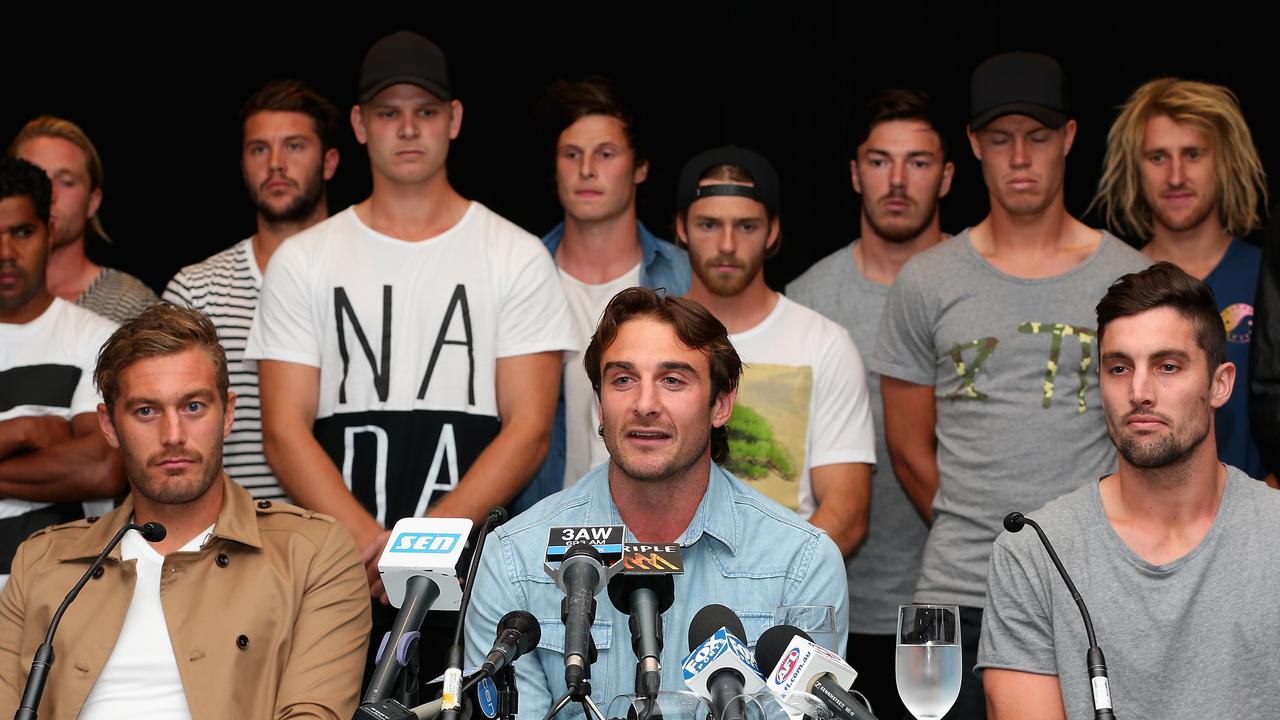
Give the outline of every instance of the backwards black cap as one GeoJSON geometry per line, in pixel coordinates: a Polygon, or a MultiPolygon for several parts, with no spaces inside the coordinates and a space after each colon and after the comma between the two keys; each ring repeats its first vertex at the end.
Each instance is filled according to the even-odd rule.
{"type": "Polygon", "coordinates": [[[694,202],[700,198],[714,196],[737,196],[751,198],[764,205],[772,215],[780,212],[780,183],[777,173],[767,159],[755,151],[735,146],[726,146],[705,151],[693,157],[682,168],[677,185],[677,210],[682,213],[694,202]],[[707,170],[720,165],[732,165],[744,169],[751,177],[753,185],[747,186],[723,183],[699,185],[700,178],[707,170]]]}

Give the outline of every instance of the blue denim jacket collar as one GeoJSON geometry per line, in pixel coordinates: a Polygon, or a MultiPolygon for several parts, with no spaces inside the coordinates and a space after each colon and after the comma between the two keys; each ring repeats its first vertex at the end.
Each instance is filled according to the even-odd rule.
{"type": "MultiPolygon", "coordinates": [[[[707,488],[689,525],[675,543],[687,548],[699,541],[704,533],[719,540],[733,553],[737,553],[739,542],[738,532],[741,525],[736,516],[738,507],[733,498],[733,487],[725,471],[716,464],[711,462],[710,476],[707,488]]],[[[609,465],[605,463],[595,468],[574,486],[589,493],[587,514],[592,523],[609,524],[623,524],[619,511],[613,500],[607,478],[599,477],[607,474],[609,465]]],[[[629,541],[635,539],[628,530],[629,541]]]]}
{"type": "MultiPolygon", "coordinates": [[[[640,285],[646,287],[664,287],[673,294],[682,295],[688,291],[690,282],[690,273],[685,251],[668,242],[661,241],[644,224],[637,220],[637,232],[642,248],[642,259],[640,285]]],[[[542,242],[553,258],[563,237],[565,225],[561,222],[543,237],[542,242]]]]}

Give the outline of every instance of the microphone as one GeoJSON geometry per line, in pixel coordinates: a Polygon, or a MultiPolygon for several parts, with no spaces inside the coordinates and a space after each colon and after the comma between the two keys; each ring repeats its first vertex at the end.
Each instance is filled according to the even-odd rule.
{"type": "Polygon", "coordinates": [[[535,648],[540,640],[540,626],[536,618],[527,611],[517,610],[508,613],[502,617],[497,627],[497,637],[493,646],[480,668],[479,673],[492,677],[500,670],[520,657],[535,648]]]}
{"type": "Polygon", "coordinates": [[[1020,532],[1025,525],[1030,525],[1036,532],[1047,553],[1063,580],[1080,611],[1085,627],[1089,644],[1086,661],[1090,678],[1090,684],[1094,707],[1094,720],[1115,720],[1109,689],[1108,673],[1102,649],[1097,644],[1094,629],[1084,601],[1071,579],[1043,530],[1035,521],[1016,511],[1008,514],[1003,521],[1004,528],[1011,533],[1020,532]]]}
{"type": "MultiPolygon", "coordinates": [[[[447,662],[442,691],[442,714],[445,720],[459,720],[458,713],[462,704],[462,680],[463,640],[465,617],[474,585],[468,582],[460,600],[458,617],[456,623],[453,643],[448,650],[447,662]]],[[[467,575],[468,580],[475,576],[486,540],[492,528],[505,522],[509,516],[505,509],[499,506],[492,508],[483,522],[478,537],[475,550],[471,557],[467,575]]]]}
{"type": "Polygon", "coordinates": [[[53,639],[64,613],[93,574],[100,568],[106,557],[119,543],[129,530],[137,530],[145,540],[154,543],[163,540],[168,533],[161,523],[149,522],[141,526],[130,522],[121,527],[66,596],[54,614],[43,643],[37,648],[19,706],[15,714],[15,720],[35,720],[49,672],[54,661],[53,639]]]}
{"type": "Polygon", "coordinates": [[[646,697],[655,697],[660,690],[661,674],[661,654],[663,647],[662,614],[670,608],[674,600],[674,580],[670,574],[623,574],[614,577],[608,584],[608,593],[613,606],[620,612],[630,615],[629,628],[631,633],[633,650],[638,660],[636,673],[635,694],[646,697]]]}
{"type": "Polygon", "coordinates": [[[471,519],[439,518],[404,518],[397,522],[379,560],[379,570],[391,604],[400,609],[390,632],[385,635],[378,653],[377,664],[361,704],[373,704],[384,700],[410,659],[411,645],[419,636],[421,625],[430,609],[455,610],[460,606],[462,591],[456,577],[456,566],[472,526],[471,519]]]}
{"type": "Polygon", "coordinates": [[[756,657],[759,667],[772,669],[766,680],[768,687],[785,704],[800,712],[807,711],[803,703],[794,703],[796,692],[808,693],[817,697],[827,709],[843,720],[876,720],[874,715],[845,690],[856,680],[857,673],[837,655],[814,643],[806,633],[792,626],[780,625],[765,631],[757,642],[756,657]]]}
{"type": "Polygon", "coordinates": [[[599,551],[591,545],[583,543],[570,546],[554,574],[556,582],[566,595],[561,604],[562,617],[565,627],[564,656],[566,687],[571,696],[581,694],[583,682],[589,678],[589,666],[596,660],[596,649],[590,631],[596,612],[595,597],[608,581],[608,573],[599,551]]]}
{"type": "Polygon", "coordinates": [[[683,662],[683,677],[690,690],[712,703],[715,718],[722,720],[745,720],[746,713],[743,701],[734,701],[745,693],[755,693],[764,688],[764,684],[750,652],[742,639],[746,634],[741,622],[733,611],[722,605],[713,604],[700,609],[691,622],[689,632],[690,655],[683,662]]]}

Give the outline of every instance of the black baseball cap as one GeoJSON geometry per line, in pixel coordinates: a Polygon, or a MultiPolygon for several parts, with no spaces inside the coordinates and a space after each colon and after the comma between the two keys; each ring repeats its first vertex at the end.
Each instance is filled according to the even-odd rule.
{"type": "Polygon", "coordinates": [[[1013,52],[995,56],[986,60],[975,69],[971,78],[971,105],[970,128],[977,131],[996,118],[1011,114],[1027,115],[1054,129],[1062,127],[1069,118],[1064,75],[1059,63],[1047,55],[1023,52],[1013,52]]]}
{"type": "Polygon", "coordinates": [[[780,183],[777,173],[767,159],[753,150],[735,146],[725,146],[702,152],[686,162],[680,173],[677,185],[677,211],[683,212],[698,199],[711,196],[737,196],[751,198],[764,205],[772,215],[780,212],[780,183]],[[700,176],[709,169],[721,165],[731,165],[743,168],[751,175],[753,186],[736,185],[731,183],[699,185],[700,176]]]}
{"type": "Polygon", "coordinates": [[[366,54],[360,71],[357,101],[362,104],[369,102],[377,93],[392,85],[406,83],[421,87],[443,101],[452,100],[447,63],[444,53],[439,47],[425,37],[409,31],[400,31],[384,37],[373,44],[366,54]]]}

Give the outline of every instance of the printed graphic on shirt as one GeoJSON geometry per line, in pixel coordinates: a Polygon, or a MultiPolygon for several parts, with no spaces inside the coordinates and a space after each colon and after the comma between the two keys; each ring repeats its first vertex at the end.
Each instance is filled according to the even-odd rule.
{"type": "MultiPolygon", "coordinates": [[[[1079,360],[1069,359],[1069,365],[1074,362],[1078,384],[1075,393],[1077,412],[1084,413],[1087,407],[1086,396],[1089,369],[1092,363],[1093,347],[1096,337],[1096,330],[1063,323],[1027,321],[1018,325],[1018,332],[1033,335],[1047,334],[1051,336],[1041,397],[1041,406],[1046,409],[1052,406],[1065,338],[1073,338],[1079,342],[1079,360]]],[[[942,400],[988,400],[989,396],[977,387],[977,376],[982,366],[997,350],[999,340],[994,337],[986,337],[963,343],[958,343],[943,354],[952,361],[961,384],[954,391],[941,395],[942,400]]]]}
{"type": "Polygon", "coordinates": [[[813,368],[760,363],[752,364],[741,380],[733,413],[729,422],[729,438],[730,456],[725,468],[773,500],[793,510],[799,507],[800,478],[806,462],[806,445],[813,385],[813,368]]]}
{"type": "MultiPolygon", "coordinates": [[[[496,417],[463,412],[426,409],[343,412],[343,405],[363,408],[375,396],[380,404],[388,402],[392,373],[394,312],[392,285],[382,286],[380,324],[375,326],[371,317],[362,321],[343,286],[333,288],[335,330],[342,363],[337,414],[316,420],[313,433],[340,470],[351,493],[385,526],[403,517],[422,516],[432,502],[452,490],[483,449],[496,437],[501,425],[496,417]],[[365,365],[373,388],[352,391],[352,404],[348,402],[348,376],[353,364],[365,365]]],[[[475,402],[475,349],[466,286],[458,283],[453,289],[440,327],[430,334],[434,339],[416,394],[421,403],[433,382],[465,388],[468,405],[475,402]],[[441,357],[448,352],[465,356],[466,373],[437,377],[441,357]]]]}
{"type": "Polygon", "coordinates": [[[39,364],[11,368],[0,372],[0,414],[21,406],[40,406],[69,409],[82,373],[81,368],[69,365],[49,364],[39,364]]]}
{"type": "Polygon", "coordinates": [[[1226,307],[1221,311],[1221,315],[1227,335],[1228,343],[1250,344],[1253,324],[1254,307],[1246,303],[1236,303],[1226,307]]]}
{"type": "Polygon", "coordinates": [[[500,424],[497,418],[459,412],[428,410],[393,411],[380,410],[338,414],[316,420],[313,434],[341,472],[348,489],[385,527],[403,517],[422,516],[430,505],[456,487],[461,477],[484,449],[498,434],[500,424]]]}

